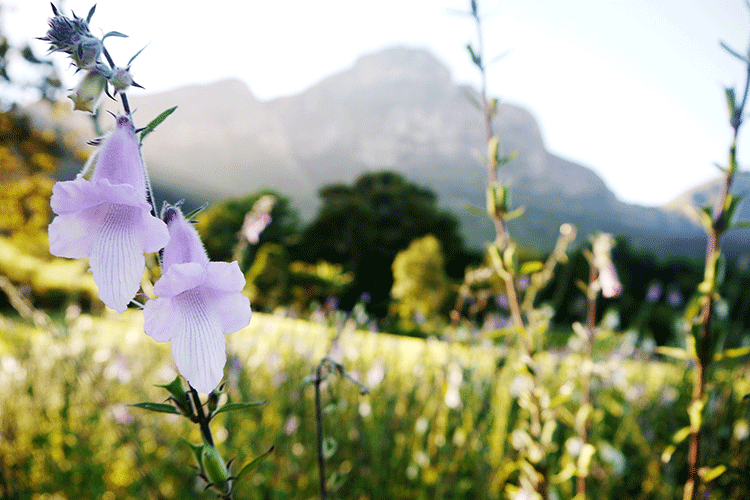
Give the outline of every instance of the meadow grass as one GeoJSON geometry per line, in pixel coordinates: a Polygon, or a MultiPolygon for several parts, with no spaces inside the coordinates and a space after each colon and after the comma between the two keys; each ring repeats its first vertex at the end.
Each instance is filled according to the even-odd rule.
{"type": "MultiPolygon", "coordinates": [[[[365,397],[347,380],[330,376],[323,385],[325,443],[328,460],[328,483],[334,498],[379,499],[504,498],[505,487],[515,479],[516,441],[525,438],[518,426],[517,386],[525,382],[504,363],[507,346],[487,344],[470,346],[431,339],[424,340],[356,330],[350,321],[337,326],[256,313],[247,328],[228,336],[227,392],[232,401],[267,401],[264,405],[218,416],[211,425],[225,459],[235,458],[235,469],[274,445],[275,450],[239,489],[237,498],[317,498],[314,405],[310,377],[323,356],[331,356],[372,391],[365,397]]],[[[144,334],[141,311],[129,310],[125,315],[71,316],[57,336],[6,316],[0,318],[0,498],[212,498],[191,470],[193,459],[189,446],[177,444],[181,437],[200,443],[199,429],[175,415],[155,414],[127,405],[144,401],[164,402],[167,393],[155,385],[169,383],[176,375],[167,344],[158,344],[144,334]]],[[[593,361],[595,407],[592,440],[599,449],[592,472],[592,492],[603,498],[672,498],[681,485],[684,451],[679,445],[665,465],[662,458],[675,432],[687,424],[686,370],[682,365],[640,354],[627,335],[608,333],[593,361]]],[[[576,435],[568,427],[577,416],[575,374],[583,361],[575,352],[559,349],[538,354],[539,378],[562,402],[542,402],[560,423],[549,433],[563,463],[576,435]]],[[[717,388],[730,403],[709,412],[741,412],[741,395],[750,392],[746,366],[739,365],[717,375],[717,388]]],[[[747,451],[748,418],[734,415],[734,427],[724,429],[726,446],[747,451]]],[[[560,498],[572,497],[573,483],[561,467],[554,486],[560,498]]]]}

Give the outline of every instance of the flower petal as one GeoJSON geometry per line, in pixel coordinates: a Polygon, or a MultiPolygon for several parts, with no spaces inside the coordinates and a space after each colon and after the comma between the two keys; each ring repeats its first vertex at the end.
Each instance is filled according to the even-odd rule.
{"type": "Polygon", "coordinates": [[[235,332],[245,327],[249,324],[252,313],[249,299],[243,293],[210,293],[207,289],[206,294],[206,299],[221,329],[222,333],[227,334],[235,332]]]}
{"type": "Polygon", "coordinates": [[[175,321],[175,306],[172,302],[173,298],[158,298],[148,300],[144,306],[143,312],[144,318],[144,331],[155,340],[159,342],[164,342],[172,340],[180,331],[180,322],[175,321]]]}
{"type": "Polygon", "coordinates": [[[112,203],[136,206],[150,210],[150,206],[146,200],[145,194],[141,194],[133,187],[129,185],[112,185],[108,179],[101,179],[94,182],[79,177],[71,181],[57,182],[53,187],[53,192],[50,202],[51,209],[57,214],[73,213],[96,206],[102,203],[112,203]]]}
{"type": "Polygon", "coordinates": [[[140,245],[143,251],[148,253],[157,252],[165,247],[169,240],[169,232],[165,223],[161,220],[151,215],[150,210],[141,212],[142,220],[139,226],[139,235],[140,245]]]}
{"type": "Polygon", "coordinates": [[[188,290],[201,286],[206,280],[206,271],[205,266],[194,262],[180,264],[175,264],[165,271],[164,275],[158,280],[154,286],[154,292],[160,297],[172,297],[180,294],[188,290]]]}
{"type": "Polygon", "coordinates": [[[139,289],[145,266],[145,261],[142,249],[134,234],[133,220],[136,216],[137,208],[120,205],[108,205],[100,228],[94,239],[89,260],[93,273],[94,280],[99,289],[99,296],[105,304],[119,312],[124,312],[128,305],[139,289]]]}
{"type": "Polygon", "coordinates": [[[96,233],[92,231],[92,216],[91,211],[84,211],[79,213],[60,215],[55,218],[48,226],[49,245],[50,253],[58,257],[75,258],[85,258],[89,257],[93,237],[96,233]]]}
{"type": "Polygon", "coordinates": [[[208,393],[218,386],[223,376],[223,371],[226,360],[226,346],[224,337],[214,317],[209,311],[201,293],[196,290],[182,293],[173,303],[180,305],[174,309],[178,314],[181,332],[172,339],[172,353],[176,364],[180,372],[194,388],[203,393],[208,393]]]}
{"type": "Polygon", "coordinates": [[[237,260],[230,263],[222,262],[209,262],[206,267],[207,279],[204,286],[217,290],[229,292],[239,292],[245,287],[246,281],[244,276],[239,267],[237,260]]]}

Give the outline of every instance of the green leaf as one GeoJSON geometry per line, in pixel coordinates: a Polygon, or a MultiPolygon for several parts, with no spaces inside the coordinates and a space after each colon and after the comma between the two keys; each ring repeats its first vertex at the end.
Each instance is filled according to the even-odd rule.
{"type": "Polygon", "coordinates": [[[724,42],[720,40],[720,46],[723,48],[732,55],[740,60],[745,63],[748,64],[748,59],[740,54],[736,51],[730,47],[724,42]]]}
{"type": "Polygon", "coordinates": [[[95,12],[96,8],[96,4],[94,4],[90,9],[87,15],[86,19],[86,23],[90,23],[93,16],[95,12]]]}
{"type": "Polygon", "coordinates": [[[136,54],[131,57],[126,66],[128,68],[130,68],[131,65],[138,55],[140,55],[145,49],[148,45],[146,45],[137,52],[136,53],[136,54]]]}
{"type": "Polygon", "coordinates": [[[196,445],[184,438],[180,438],[181,441],[188,445],[191,449],[195,457],[199,467],[202,472],[202,459],[203,445],[196,445]]]}
{"type": "Polygon", "coordinates": [[[209,203],[206,203],[192,211],[184,215],[185,220],[193,220],[195,217],[209,206],[209,203]]]}
{"type": "Polygon", "coordinates": [[[153,120],[142,130],[140,134],[140,138],[141,142],[149,134],[159,125],[170,115],[178,108],[175,106],[166,110],[159,115],[153,120]]]}
{"type": "Polygon", "coordinates": [[[136,407],[156,412],[167,413],[181,415],[180,411],[172,405],[168,404],[155,403],[149,402],[140,403],[129,405],[130,406],[136,407]]]}
{"type": "Polygon", "coordinates": [[[589,467],[594,454],[596,450],[594,446],[587,442],[582,448],[577,462],[577,467],[579,476],[586,477],[589,473],[589,467]]]}
{"type": "Polygon", "coordinates": [[[477,99],[470,91],[465,91],[465,95],[467,99],[476,109],[481,111],[482,107],[478,100],[477,99]]]}
{"type": "Polygon", "coordinates": [[[525,207],[521,206],[507,213],[505,217],[505,221],[509,221],[519,217],[525,212],[525,207]]]}
{"type": "Polygon", "coordinates": [[[703,400],[695,400],[690,404],[688,408],[688,412],[690,423],[690,428],[692,432],[698,432],[702,424],[702,413],[705,403],[703,400]]]}
{"type": "Polygon", "coordinates": [[[672,438],[673,445],[677,445],[684,441],[692,432],[690,427],[686,426],[676,432],[675,433],[672,438]]]}
{"type": "Polygon", "coordinates": [[[703,482],[707,483],[718,477],[726,471],[727,467],[724,465],[720,465],[710,469],[707,467],[702,467],[699,471],[699,475],[703,481],[703,482]]]}
{"type": "Polygon", "coordinates": [[[126,38],[129,36],[127,35],[117,31],[111,31],[107,33],[102,37],[102,41],[108,37],[119,37],[126,38]]]}
{"type": "Polygon", "coordinates": [[[271,446],[267,451],[260,455],[255,458],[244,466],[236,476],[234,481],[238,482],[241,480],[258,465],[270,454],[274,451],[275,447],[271,446]]]}
{"type": "Polygon", "coordinates": [[[720,353],[715,354],[713,359],[716,361],[727,359],[733,359],[741,357],[750,354],[750,347],[744,347],[738,348],[728,349],[720,353]]]}
{"type": "Polygon", "coordinates": [[[688,352],[684,349],[680,348],[665,346],[659,346],[656,350],[657,353],[677,359],[681,360],[685,360],[692,359],[688,352]]]}
{"type": "Polygon", "coordinates": [[[669,446],[666,446],[661,456],[661,461],[665,464],[669,462],[672,456],[676,450],[676,446],[672,445],[667,445],[669,446]]]}
{"type": "Polygon", "coordinates": [[[483,217],[487,217],[487,213],[486,210],[471,204],[465,204],[464,203],[463,208],[465,211],[474,215],[482,216],[483,217]]]}
{"type": "Polygon", "coordinates": [[[267,402],[265,401],[254,402],[232,403],[225,405],[217,410],[214,415],[224,412],[240,410],[255,406],[259,406],[264,404],[267,402]]]}
{"type": "Polygon", "coordinates": [[[522,275],[531,274],[540,271],[544,268],[544,264],[539,261],[529,261],[522,264],[520,270],[519,274],[522,275]]]}

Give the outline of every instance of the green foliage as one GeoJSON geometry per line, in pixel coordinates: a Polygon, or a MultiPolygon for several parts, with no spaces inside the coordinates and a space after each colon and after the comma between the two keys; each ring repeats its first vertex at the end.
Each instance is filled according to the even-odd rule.
{"type": "Polygon", "coordinates": [[[246,275],[248,293],[254,310],[271,311],[288,301],[289,262],[287,253],[284,247],[276,243],[265,243],[258,249],[254,260],[246,275]]]}
{"type": "Polygon", "coordinates": [[[305,262],[295,261],[290,265],[293,299],[293,306],[298,312],[307,311],[312,302],[325,303],[341,295],[351,284],[353,278],[351,273],[345,272],[342,266],[324,261],[319,261],[315,264],[309,264],[305,262]]]}
{"type": "MultiPolygon", "coordinates": [[[[257,313],[248,328],[228,337],[227,393],[236,401],[268,400],[266,404],[217,414],[212,423],[221,457],[237,457],[229,473],[242,476],[236,498],[318,498],[313,388],[303,380],[326,354],[330,340],[336,335],[347,366],[371,391],[363,397],[355,384],[331,382],[326,390],[325,433],[338,447],[326,464],[331,497],[407,499],[421,498],[502,499],[516,482],[522,461],[536,457],[525,436],[535,432],[526,422],[520,390],[528,380],[527,372],[496,347],[468,346],[364,332],[338,332],[319,325],[257,313]],[[251,458],[263,454],[272,443],[276,450],[255,463],[251,458]]],[[[213,498],[195,478],[194,451],[178,443],[183,436],[198,444],[201,434],[185,419],[126,406],[139,401],[164,401],[164,389],[175,377],[166,345],[154,342],[143,333],[141,313],[133,311],[106,319],[81,315],[67,323],[67,333],[60,338],[1,317],[0,356],[0,498],[33,498],[33,494],[75,498],[213,498]]],[[[589,463],[589,498],[647,498],[658,500],[675,498],[684,480],[686,442],[677,443],[670,457],[661,457],[678,431],[688,425],[689,384],[684,363],[649,359],[634,345],[635,337],[604,334],[594,347],[592,396],[597,403],[589,442],[596,449],[589,463]]],[[[750,393],[744,358],[716,368],[703,418],[704,429],[715,429],[707,464],[710,470],[724,463],[728,469],[712,481],[712,499],[748,498],[749,493],[750,421],[743,395],[750,393]]],[[[551,489],[559,498],[573,498],[574,488],[569,469],[583,462],[570,426],[575,421],[579,394],[576,379],[585,362],[574,347],[569,352],[541,352],[534,356],[535,374],[544,393],[543,411],[558,424],[546,426],[541,435],[552,451],[546,460],[550,467],[551,489]]]]}
{"type": "Polygon", "coordinates": [[[309,262],[321,260],[343,265],[344,269],[354,274],[353,285],[342,299],[342,307],[349,309],[365,293],[370,295],[369,309],[381,318],[387,314],[390,292],[393,282],[391,266],[396,254],[407,247],[412,240],[431,233],[439,240],[445,256],[448,275],[455,278],[461,276],[468,259],[459,231],[457,219],[452,215],[438,208],[434,192],[411,183],[396,172],[374,172],[364,174],[351,185],[338,184],[325,186],[319,192],[322,204],[317,215],[304,232],[300,242],[294,251],[295,258],[309,262]]]}
{"type": "Polygon", "coordinates": [[[239,265],[243,271],[247,271],[253,261],[257,248],[265,243],[274,243],[287,246],[293,243],[298,233],[300,221],[298,211],[293,208],[290,199],[270,189],[264,189],[250,195],[240,198],[227,199],[212,206],[197,216],[197,227],[209,256],[211,260],[222,261],[230,261],[235,258],[234,251],[238,244],[238,233],[242,227],[246,214],[252,210],[256,202],[265,195],[272,195],[276,200],[271,211],[271,223],[262,231],[257,245],[247,247],[239,265]]]}
{"type": "Polygon", "coordinates": [[[412,321],[418,315],[424,318],[432,318],[440,311],[448,291],[448,281],[444,267],[444,260],[439,241],[431,234],[411,242],[407,248],[396,255],[392,265],[394,282],[391,294],[395,301],[394,306],[400,318],[405,321],[412,321]]]}

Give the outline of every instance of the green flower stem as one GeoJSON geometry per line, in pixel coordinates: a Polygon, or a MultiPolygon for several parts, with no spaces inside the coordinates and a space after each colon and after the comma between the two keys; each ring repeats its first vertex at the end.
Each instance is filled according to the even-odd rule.
{"type": "MultiPolygon", "coordinates": [[[[707,230],[708,240],[706,252],[706,276],[712,276],[710,286],[704,291],[705,299],[700,315],[700,327],[697,342],[697,358],[694,365],[694,382],[691,403],[692,408],[704,399],[706,391],[706,375],[713,356],[711,345],[712,326],[714,309],[715,293],[718,286],[714,269],[716,259],[720,251],[720,238],[729,227],[727,209],[727,201],[737,167],[737,140],[750,87],[750,62],[746,62],[746,80],[742,100],[738,107],[734,102],[733,92],[730,104],[730,121],[733,131],[732,141],[729,150],[729,164],[726,170],[721,191],[715,205],[711,225],[707,230]]],[[[700,468],[701,464],[701,425],[692,428],[688,452],[688,477],[683,492],[683,500],[697,500],[701,486],[700,468]]]]}

